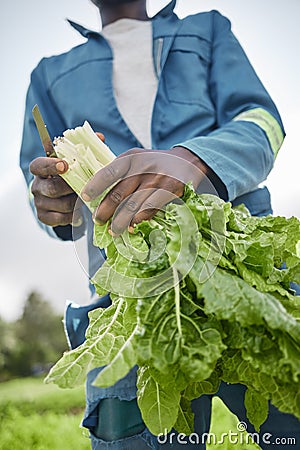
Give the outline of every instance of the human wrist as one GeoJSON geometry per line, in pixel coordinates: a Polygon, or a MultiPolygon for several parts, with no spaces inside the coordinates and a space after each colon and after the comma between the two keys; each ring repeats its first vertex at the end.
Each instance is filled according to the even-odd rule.
{"type": "MultiPolygon", "coordinates": [[[[210,181],[216,190],[219,196],[226,201],[228,200],[228,194],[227,189],[224,183],[212,169],[196,154],[190,150],[185,147],[180,146],[176,146],[171,149],[173,154],[184,159],[188,161],[200,170],[210,181]]],[[[200,183],[201,186],[201,180],[200,183]]]]}
{"type": "Polygon", "coordinates": [[[182,158],[192,164],[200,170],[205,175],[207,175],[210,170],[206,163],[197,155],[193,152],[185,147],[180,146],[176,146],[171,149],[172,154],[182,158]]]}

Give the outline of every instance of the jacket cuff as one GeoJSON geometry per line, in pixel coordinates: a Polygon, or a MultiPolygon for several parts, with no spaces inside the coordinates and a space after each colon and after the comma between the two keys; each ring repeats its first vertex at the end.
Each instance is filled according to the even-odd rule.
{"type": "Polygon", "coordinates": [[[274,160],[274,154],[264,131],[256,124],[240,120],[230,122],[206,136],[195,137],[175,145],[185,147],[197,155],[211,169],[211,180],[217,190],[222,186],[224,196],[224,187],[227,194],[227,200],[231,201],[237,197],[253,190],[262,182],[266,179],[273,166],[274,160]]]}

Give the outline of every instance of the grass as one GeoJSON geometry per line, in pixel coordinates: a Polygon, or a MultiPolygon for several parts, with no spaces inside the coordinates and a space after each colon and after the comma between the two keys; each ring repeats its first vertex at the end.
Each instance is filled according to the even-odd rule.
{"type": "Polygon", "coordinates": [[[84,409],[84,388],[68,390],[62,390],[54,385],[44,385],[41,379],[26,378],[19,380],[14,380],[0,384],[0,450],[91,450],[87,432],[80,427],[84,409]]]}
{"type": "MultiPolygon", "coordinates": [[[[53,384],[45,385],[40,378],[26,378],[0,383],[0,450],[90,450],[90,444],[87,431],[80,427],[85,405],[84,395],[84,387],[70,390],[62,390],[53,384]]],[[[216,396],[213,402],[213,413],[211,431],[212,438],[207,450],[258,450],[257,446],[249,443],[235,444],[230,443],[228,438],[222,439],[222,433],[226,433],[230,430],[236,431],[238,420],[225,406],[216,396]]]]}
{"type": "Polygon", "coordinates": [[[42,379],[38,378],[26,378],[22,379],[17,379],[4,383],[0,383],[0,405],[7,404],[12,404],[18,408],[22,412],[37,412],[42,414],[50,410],[56,413],[60,413],[64,414],[69,412],[73,413],[81,409],[84,404],[84,387],[73,389],[62,390],[53,384],[44,384],[42,379]]]}

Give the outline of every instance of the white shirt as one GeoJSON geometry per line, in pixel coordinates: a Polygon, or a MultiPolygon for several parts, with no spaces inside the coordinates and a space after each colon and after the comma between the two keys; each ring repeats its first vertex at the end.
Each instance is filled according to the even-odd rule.
{"type": "Polygon", "coordinates": [[[115,97],[117,105],[122,116],[129,128],[139,141],[144,148],[151,148],[151,122],[153,107],[157,90],[158,81],[154,69],[152,53],[152,26],[151,21],[145,21],[123,18],[104,27],[102,31],[103,36],[108,40],[113,52],[113,84],[115,97]]]}

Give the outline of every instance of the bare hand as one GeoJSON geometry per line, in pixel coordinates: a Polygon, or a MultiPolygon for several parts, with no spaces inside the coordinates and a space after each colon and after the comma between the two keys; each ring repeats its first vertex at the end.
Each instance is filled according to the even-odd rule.
{"type": "Polygon", "coordinates": [[[30,172],[35,175],[31,190],[34,197],[34,201],[39,220],[45,224],[54,227],[67,225],[72,223],[75,225],[79,223],[81,219],[81,205],[78,209],[78,203],[76,203],[78,197],[65,181],[58,175],[64,173],[68,170],[68,166],[67,162],[57,158],[37,157],[30,165],[30,172]],[[76,204],[76,211],[74,209],[76,204]]]}
{"type": "Polygon", "coordinates": [[[119,235],[127,227],[131,227],[135,224],[153,217],[156,212],[176,197],[183,196],[185,182],[192,181],[196,189],[208,168],[199,158],[187,149],[182,147],[175,147],[167,151],[136,149],[132,149],[121,155],[108,165],[99,171],[86,186],[82,193],[82,198],[87,201],[94,199],[108,188],[112,188],[98,207],[94,215],[95,222],[103,224],[112,217],[111,229],[114,235],[119,235]]]}

